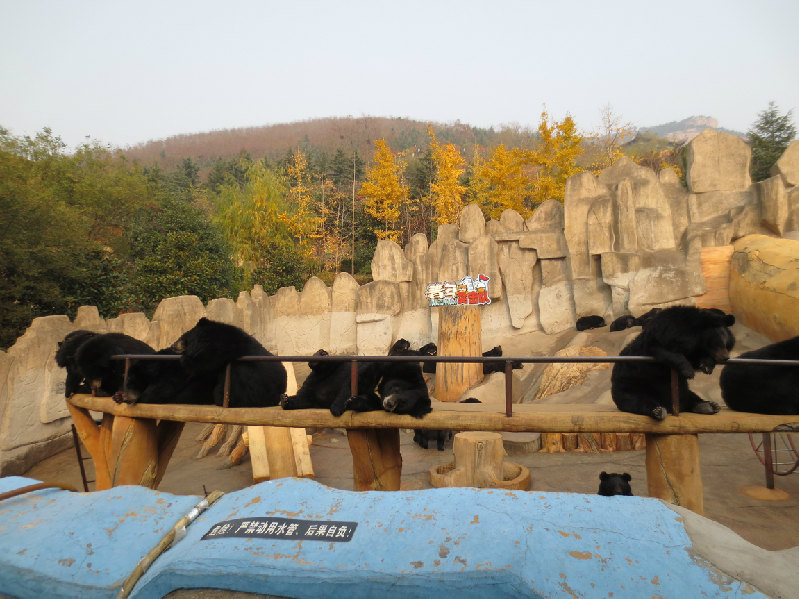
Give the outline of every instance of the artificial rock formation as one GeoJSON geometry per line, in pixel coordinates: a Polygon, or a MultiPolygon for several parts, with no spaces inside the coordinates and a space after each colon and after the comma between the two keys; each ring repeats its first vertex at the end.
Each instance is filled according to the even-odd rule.
{"type": "Polygon", "coordinates": [[[259,285],[233,299],[216,299],[205,305],[193,295],[164,299],[150,320],[142,314],[127,314],[104,321],[92,306],[81,307],[72,323],[64,315],[37,319],[8,352],[0,352],[0,474],[21,474],[36,461],[69,442],[69,421],[63,398],[64,372],[53,362],[57,342],[72,330],[119,331],[143,340],[157,349],[167,347],[202,316],[240,326],[277,355],[310,355],[322,347],[334,354],[385,355],[393,342],[403,336],[414,348],[437,339],[439,310],[429,307],[425,294],[427,284],[486,274],[492,303],[481,308],[483,351],[514,336],[539,332],[553,335],[574,327],[579,316],[600,315],[608,322],[625,313],[638,315],[652,308],[675,304],[694,305],[708,290],[701,272],[702,248],[726,246],[752,233],[785,238],[799,236],[799,142],[794,142],[775,165],[772,178],[754,185],[749,182],[750,148],[735,136],[708,130],[694,138],[687,146],[686,188],[672,169],[656,173],[623,157],[597,177],[585,171],[567,179],[565,201],[547,200],[528,219],[509,209],[498,220],[487,220],[477,205],[465,206],[458,223],[441,225],[433,242],[417,233],[404,248],[391,241],[379,241],[372,263],[373,282],[360,286],[350,274],[338,273],[331,288],[314,276],[301,291],[286,287],[269,297],[259,285]]]}

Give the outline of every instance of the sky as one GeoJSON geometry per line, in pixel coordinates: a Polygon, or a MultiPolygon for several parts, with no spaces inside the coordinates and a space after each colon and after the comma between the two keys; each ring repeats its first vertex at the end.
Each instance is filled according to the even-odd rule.
{"type": "Polygon", "coordinates": [[[403,117],[437,123],[459,122],[481,127],[512,125],[536,128],[544,107],[555,121],[570,115],[584,132],[599,130],[603,106],[639,128],[701,115],[715,117],[720,126],[745,133],[770,101],[799,121],[799,3],[795,0],[678,0],[662,3],[620,0],[477,1],[473,0],[319,0],[134,1],[104,0],[0,0],[0,125],[15,135],[32,135],[48,126],[71,147],[91,140],[122,148],[179,134],[292,122],[324,117],[368,116],[403,117]]]}

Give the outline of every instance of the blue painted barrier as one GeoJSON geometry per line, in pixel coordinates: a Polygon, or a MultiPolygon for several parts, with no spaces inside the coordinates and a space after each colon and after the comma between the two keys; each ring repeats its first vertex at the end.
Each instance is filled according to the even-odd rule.
{"type": "MultiPolygon", "coordinates": [[[[158,557],[132,590],[131,598],[159,598],[178,588],[213,588],[301,598],[422,597],[611,597],[618,598],[765,597],[747,583],[730,578],[694,554],[680,516],[657,499],[462,488],[391,492],[353,492],[331,489],[305,479],[280,479],[224,495],[188,527],[185,537],[158,557]]],[[[17,588],[19,598],[61,596],[41,592],[48,579],[53,587],[88,585],[86,572],[103,569],[105,580],[92,595],[83,592],[69,596],[110,596],[99,591],[115,588],[111,579],[123,577],[178,518],[197,502],[197,497],[178,497],[134,487],[122,487],[99,493],[38,492],[26,510],[18,499],[0,502],[0,594],[17,588]],[[47,499],[63,505],[60,518],[56,509],[44,520],[47,499]],[[75,559],[70,568],[59,564],[62,559],[75,559]],[[13,518],[7,501],[18,504],[13,518]],[[38,587],[27,585],[33,571],[38,587]],[[7,537],[13,527],[13,547],[7,537]],[[13,562],[13,573],[4,573],[13,562]]]]}
{"type": "MultiPolygon", "coordinates": [[[[87,599],[116,597],[123,582],[141,559],[200,498],[191,496],[178,496],[134,486],[125,486],[93,493],[76,493],[55,489],[44,489],[0,501],[0,594],[25,599],[87,599]]],[[[0,478],[0,494],[39,482],[32,479],[20,477],[0,478]]]]}

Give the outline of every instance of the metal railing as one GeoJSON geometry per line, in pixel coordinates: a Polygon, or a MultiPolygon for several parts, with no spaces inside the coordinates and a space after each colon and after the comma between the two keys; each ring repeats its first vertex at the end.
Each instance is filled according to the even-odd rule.
{"type": "MultiPolygon", "coordinates": [[[[280,356],[243,356],[236,361],[293,362],[350,362],[351,395],[358,396],[358,382],[357,371],[359,362],[396,362],[471,363],[499,363],[504,365],[505,387],[505,412],[508,417],[513,416],[512,387],[512,375],[513,363],[605,363],[628,362],[658,362],[655,358],[648,356],[456,356],[336,356],[329,355],[280,356]]],[[[125,360],[125,386],[127,382],[127,374],[132,360],[179,360],[181,356],[177,354],[127,354],[111,356],[112,360],[125,360]]],[[[799,360],[772,360],[749,358],[732,358],[721,364],[763,364],[799,367],[799,360]]],[[[672,413],[676,416],[680,415],[678,373],[671,368],[671,387],[672,413]]],[[[230,391],[230,363],[226,368],[223,407],[229,407],[230,391]]]]}

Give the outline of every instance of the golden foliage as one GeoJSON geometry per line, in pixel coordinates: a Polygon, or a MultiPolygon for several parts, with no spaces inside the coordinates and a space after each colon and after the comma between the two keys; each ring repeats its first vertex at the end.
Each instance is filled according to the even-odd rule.
{"type": "Polygon", "coordinates": [[[533,183],[532,199],[534,203],[538,204],[548,199],[564,200],[566,180],[571,176],[583,170],[577,163],[577,159],[584,151],[582,147],[583,136],[579,133],[571,116],[567,115],[563,121],[550,123],[548,113],[543,110],[538,130],[540,138],[539,144],[530,154],[530,159],[537,168],[537,175],[533,183]]]}
{"type": "Polygon", "coordinates": [[[428,124],[428,134],[430,138],[431,155],[435,171],[433,181],[430,186],[430,200],[436,212],[435,221],[439,224],[456,222],[463,207],[463,196],[467,188],[460,184],[460,178],[465,171],[466,162],[454,144],[440,144],[436,139],[432,126],[428,124]]]}
{"type": "Polygon", "coordinates": [[[513,209],[526,218],[531,211],[526,203],[531,191],[531,180],[525,171],[529,161],[528,153],[516,148],[508,150],[501,143],[492,153],[488,160],[484,161],[476,150],[473,165],[469,191],[471,199],[479,204],[486,215],[497,220],[505,209],[513,209]]]}
{"type": "Polygon", "coordinates": [[[398,227],[398,222],[402,212],[402,207],[407,201],[407,187],[402,183],[401,176],[404,170],[404,163],[396,160],[391,150],[384,139],[379,139],[375,141],[374,165],[367,171],[366,180],[361,184],[360,192],[364,199],[364,208],[367,213],[383,222],[383,230],[374,230],[378,239],[390,239],[396,242],[400,241],[401,231],[398,227]]]}

